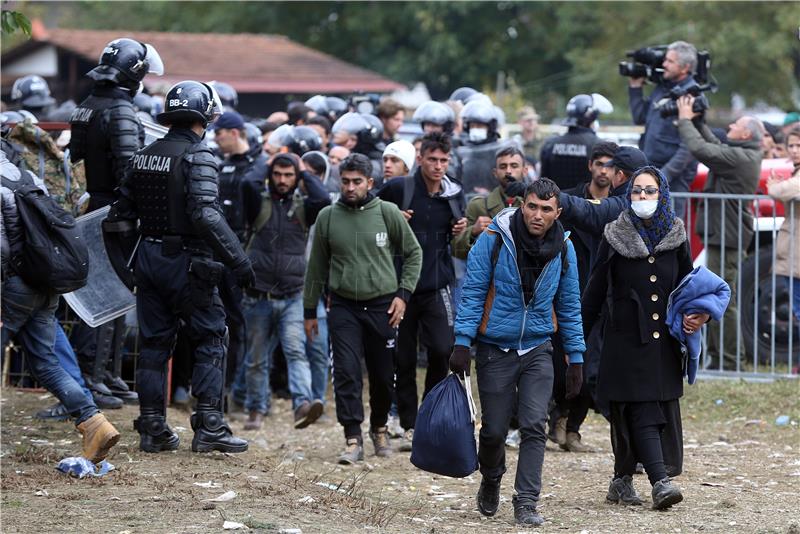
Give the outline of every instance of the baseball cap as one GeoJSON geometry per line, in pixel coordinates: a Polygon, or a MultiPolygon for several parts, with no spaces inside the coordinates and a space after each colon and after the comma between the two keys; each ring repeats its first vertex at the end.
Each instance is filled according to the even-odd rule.
{"type": "Polygon", "coordinates": [[[800,112],[793,111],[786,114],[784,118],[783,126],[787,126],[794,123],[800,122],[800,112]]]}
{"type": "Polygon", "coordinates": [[[416,157],[416,150],[410,142],[404,140],[400,140],[391,143],[386,147],[383,153],[383,156],[391,155],[396,157],[403,161],[409,172],[413,168],[416,157]]]}
{"type": "Polygon", "coordinates": [[[213,129],[245,129],[245,123],[241,115],[234,111],[229,111],[222,114],[213,124],[213,129]]]}
{"type": "Polygon", "coordinates": [[[607,167],[614,167],[626,172],[631,173],[643,167],[648,165],[648,160],[644,153],[637,148],[629,146],[620,146],[614,154],[613,158],[602,166],[607,167]]]}

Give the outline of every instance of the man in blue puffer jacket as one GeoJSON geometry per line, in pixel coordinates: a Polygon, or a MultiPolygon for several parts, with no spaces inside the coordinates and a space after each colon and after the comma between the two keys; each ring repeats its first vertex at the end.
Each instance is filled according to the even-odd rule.
{"type": "Polygon", "coordinates": [[[528,186],[522,207],[505,209],[498,214],[470,251],[465,282],[455,324],[456,344],[449,362],[452,372],[469,374],[471,344],[477,342],[476,367],[482,412],[482,425],[479,442],[479,463],[483,478],[477,497],[478,511],[487,516],[495,515],[499,502],[500,479],[505,471],[504,443],[515,398],[517,397],[521,439],[513,502],[516,522],[522,525],[539,525],[544,521],[536,511],[541,485],[541,475],[545,446],[545,426],[548,402],[552,391],[553,375],[551,335],[558,331],[569,359],[567,374],[567,398],[573,398],[581,388],[583,353],[585,349],[580,310],[578,271],[574,249],[557,218],[561,212],[558,186],[549,179],[543,178],[528,186]]]}

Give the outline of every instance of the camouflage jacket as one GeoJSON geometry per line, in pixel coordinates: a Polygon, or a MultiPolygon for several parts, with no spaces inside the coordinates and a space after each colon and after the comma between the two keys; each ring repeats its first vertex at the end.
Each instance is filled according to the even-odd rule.
{"type": "Polygon", "coordinates": [[[17,124],[7,138],[19,148],[23,148],[20,155],[25,167],[44,180],[49,193],[60,205],[77,216],[84,212],[88,203],[81,204],[81,198],[86,192],[86,180],[83,162],[72,164],[67,156],[57,146],[53,138],[45,131],[29,120],[17,124]]]}

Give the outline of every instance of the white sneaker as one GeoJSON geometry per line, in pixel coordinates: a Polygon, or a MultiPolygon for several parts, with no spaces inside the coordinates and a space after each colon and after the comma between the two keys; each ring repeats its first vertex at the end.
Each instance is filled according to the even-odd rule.
{"type": "Polygon", "coordinates": [[[516,430],[509,430],[505,443],[506,447],[514,449],[519,449],[521,439],[520,434],[518,429],[516,430]]]}
{"type": "Polygon", "coordinates": [[[404,430],[400,424],[399,417],[390,415],[387,422],[388,432],[389,438],[394,439],[402,437],[404,433],[404,430]]]}

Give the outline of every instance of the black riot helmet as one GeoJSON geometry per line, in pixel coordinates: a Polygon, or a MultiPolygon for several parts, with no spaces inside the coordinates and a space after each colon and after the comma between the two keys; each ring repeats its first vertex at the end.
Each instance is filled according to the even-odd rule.
{"type": "Polygon", "coordinates": [[[109,81],[125,87],[138,87],[138,85],[149,72],[160,76],[164,74],[164,66],[160,56],[153,46],[127,38],[120,38],[108,43],[101,54],[98,66],[87,73],[88,77],[96,81],[109,81]]]}
{"type": "Polygon", "coordinates": [[[255,153],[260,153],[263,149],[263,135],[260,129],[252,123],[247,122],[245,125],[245,133],[246,139],[250,147],[248,154],[255,153]]]}
{"type": "Polygon", "coordinates": [[[326,97],[318,94],[312,97],[305,101],[304,105],[312,110],[319,115],[327,116],[329,111],[328,103],[326,97]]]}
{"type": "Polygon", "coordinates": [[[455,122],[455,115],[452,109],[445,104],[434,101],[428,101],[420,105],[414,113],[413,120],[419,123],[423,128],[426,123],[434,124],[442,127],[445,133],[451,134],[454,128],[455,122]]]}
{"type": "MultiPolygon", "coordinates": [[[[379,144],[382,144],[384,129],[382,121],[377,116],[367,113],[362,113],[360,114],[368,125],[357,134],[359,143],[355,150],[358,151],[359,146],[368,147],[374,149],[378,149],[379,144]]],[[[382,153],[383,148],[380,149],[382,153]]]]}
{"type": "Polygon", "coordinates": [[[461,87],[453,91],[448,100],[453,101],[461,101],[462,103],[466,103],[466,99],[478,92],[476,90],[470,87],[461,87]]]}
{"type": "Polygon", "coordinates": [[[317,151],[321,149],[322,145],[322,140],[317,131],[310,127],[311,126],[295,126],[289,138],[288,147],[290,151],[300,156],[310,151],[317,151]]]}
{"type": "Polygon", "coordinates": [[[178,122],[190,122],[199,121],[205,126],[214,120],[222,111],[222,105],[216,92],[211,86],[205,83],[194,81],[183,81],[174,85],[168,92],[165,99],[165,111],[156,115],[156,120],[163,125],[168,125],[178,122]]]}
{"type": "Polygon", "coordinates": [[[597,118],[600,113],[609,113],[613,111],[613,106],[605,97],[597,93],[591,95],[585,94],[580,94],[571,98],[567,104],[566,108],[567,118],[564,122],[564,125],[589,127],[597,118]]]}
{"type": "Polygon", "coordinates": [[[340,97],[330,96],[325,97],[328,110],[327,115],[330,119],[332,123],[336,122],[340,118],[348,111],[348,105],[346,101],[340,97]]]}
{"type": "Polygon", "coordinates": [[[491,129],[496,129],[497,125],[497,113],[493,104],[484,100],[474,100],[466,105],[461,111],[460,115],[465,131],[469,131],[469,122],[487,124],[491,129]]]}
{"type": "Polygon", "coordinates": [[[214,88],[218,95],[223,106],[235,110],[238,105],[238,92],[228,83],[213,80],[208,84],[214,88]]]}
{"type": "Polygon", "coordinates": [[[41,77],[37,75],[30,75],[17,79],[14,83],[12,88],[10,97],[13,102],[17,103],[24,108],[43,108],[56,104],[55,99],[51,95],[48,83],[41,77]]]}

